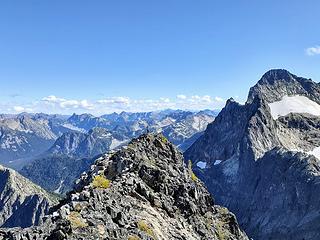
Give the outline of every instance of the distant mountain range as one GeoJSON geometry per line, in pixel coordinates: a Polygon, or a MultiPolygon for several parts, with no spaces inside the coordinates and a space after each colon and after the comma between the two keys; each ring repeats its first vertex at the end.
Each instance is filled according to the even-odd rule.
{"type": "Polygon", "coordinates": [[[120,146],[120,145],[126,141],[120,141],[114,138],[112,134],[107,129],[95,127],[86,133],[80,132],[68,132],[59,137],[50,149],[43,153],[43,154],[21,169],[20,173],[31,180],[49,191],[57,193],[65,193],[71,189],[75,180],[79,177],[82,172],[86,171],[93,162],[95,158],[94,156],[107,152],[120,146]]]}
{"type": "Polygon", "coordinates": [[[0,163],[18,170],[26,177],[48,190],[57,193],[64,193],[71,189],[74,180],[93,163],[94,157],[119,147],[145,132],[161,132],[182,150],[187,149],[202,133],[208,124],[214,120],[217,112],[208,110],[196,112],[177,110],[167,110],[163,111],[139,113],[129,113],[125,112],[109,114],[98,117],[88,114],[67,116],[38,114],[0,115],[0,163]],[[50,172],[47,171],[50,165],[50,172]]]}
{"type": "MultiPolygon", "coordinates": [[[[206,125],[214,119],[218,112],[208,110],[197,113],[178,110],[163,110],[165,111],[138,113],[128,113],[126,112],[109,114],[98,117],[88,114],[75,115],[70,116],[24,113],[16,115],[0,115],[0,163],[13,168],[19,169],[36,157],[42,154],[48,150],[62,134],[75,132],[82,133],[87,133],[94,128],[103,128],[109,131],[112,136],[112,143],[110,147],[113,148],[118,145],[140,135],[148,130],[153,131],[163,131],[164,127],[182,122],[189,116],[197,115],[202,117],[203,120],[202,127],[196,126],[185,136],[179,136],[176,143],[186,149],[183,142],[199,132],[204,130],[206,125]]],[[[192,120],[188,120],[191,125],[193,124],[192,120]]],[[[177,135],[173,134],[172,140],[177,135]]],[[[167,134],[171,132],[166,130],[167,134]]],[[[182,133],[185,130],[181,129],[182,133]]]]}
{"type": "Polygon", "coordinates": [[[28,162],[29,159],[47,150],[61,134],[69,130],[62,126],[65,120],[61,117],[56,115],[34,114],[20,114],[18,115],[0,115],[0,163],[14,168],[18,168],[28,162]]]}

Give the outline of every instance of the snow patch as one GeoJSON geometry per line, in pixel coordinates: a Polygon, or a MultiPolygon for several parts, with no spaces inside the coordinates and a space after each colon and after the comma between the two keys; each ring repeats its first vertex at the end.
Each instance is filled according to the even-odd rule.
{"type": "Polygon", "coordinates": [[[307,152],[301,149],[289,149],[290,151],[295,152],[308,153],[306,154],[312,155],[319,159],[320,161],[320,147],[316,147],[312,150],[307,152]]]}
{"type": "Polygon", "coordinates": [[[111,149],[109,150],[112,150],[118,147],[126,142],[127,141],[120,141],[116,139],[112,139],[112,140],[111,144],[109,148],[111,149]]]}
{"type": "Polygon", "coordinates": [[[219,160],[215,160],[214,165],[217,165],[221,163],[223,161],[219,160]]]}
{"type": "Polygon", "coordinates": [[[201,169],[205,169],[207,164],[206,162],[200,161],[198,163],[197,161],[197,165],[196,163],[197,167],[199,167],[201,169]]]}
{"type": "Polygon", "coordinates": [[[59,194],[61,189],[64,182],[64,180],[61,180],[59,186],[55,191],[54,189],[54,193],[55,193],[59,194]]]}
{"type": "Polygon", "coordinates": [[[108,134],[102,134],[99,136],[98,137],[99,139],[103,139],[112,137],[112,134],[110,133],[106,133],[108,134]]]}
{"type": "Polygon", "coordinates": [[[77,127],[71,124],[67,123],[63,124],[62,126],[68,129],[84,133],[88,132],[85,130],[85,129],[77,127]]]}
{"type": "Polygon", "coordinates": [[[309,154],[313,155],[317,158],[320,159],[320,147],[318,147],[314,148],[312,151],[306,152],[309,154]]]}
{"type": "Polygon", "coordinates": [[[281,116],[284,116],[290,113],[307,113],[318,116],[320,115],[320,105],[317,103],[304,96],[296,95],[294,96],[285,96],[279,101],[278,101],[268,104],[271,110],[271,114],[274,120],[281,116]]]}

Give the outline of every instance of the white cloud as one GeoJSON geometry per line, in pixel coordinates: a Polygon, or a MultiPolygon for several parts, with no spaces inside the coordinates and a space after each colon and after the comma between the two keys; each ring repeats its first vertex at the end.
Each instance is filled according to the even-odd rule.
{"type": "Polygon", "coordinates": [[[91,110],[94,108],[93,104],[89,103],[88,100],[84,99],[85,100],[74,100],[70,99],[70,100],[54,96],[55,95],[52,95],[45,97],[41,100],[45,103],[54,107],[58,106],[63,109],[78,109],[78,108],[87,110],[91,110]]]}
{"type": "Polygon", "coordinates": [[[86,100],[81,100],[80,104],[83,108],[92,109],[93,109],[93,104],[90,103],[86,100]]]}
{"type": "Polygon", "coordinates": [[[44,97],[42,100],[46,102],[57,103],[65,101],[65,99],[56,97],[57,96],[51,95],[50,96],[44,97]]]}
{"type": "Polygon", "coordinates": [[[98,103],[105,104],[111,104],[115,103],[120,104],[129,104],[130,102],[130,98],[126,97],[113,97],[109,98],[103,99],[97,101],[98,103]]]}
{"type": "Polygon", "coordinates": [[[211,97],[208,95],[206,95],[202,97],[202,100],[206,102],[211,103],[212,101],[211,97]]]}
{"type": "Polygon", "coordinates": [[[170,101],[170,99],[168,98],[160,98],[161,101],[167,103],[171,102],[170,101]]]}
{"type": "Polygon", "coordinates": [[[0,112],[13,113],[17,113],[25,111],[30,112],[58,113],[61,114],[84,113],[84,112],[96,115],[101,115],[106,113],[126,111],[133,112],[143,112],[167,109],[199,110],[204,109],[213,109],[222,108],[224,105],[224,100],[220,97],[214,97],[207,95],[194,95],[190,96],[179,94],[175,98],[171,99],[167,97],[162,97],[157,99],[143,98],[132,99],[125,96],[113,97],[109,97],[101,99],[92,100],[86,99],[70,99],[53,95],[44,97],[39,101],[35,101],[20,103],[15,102],[4,103],[0,104],[0,112]]]}
{"type": "Polygon", "coordinates": [[[224,102],[225,100],[223,98],[216,96],[215,99],[215,101],[220,102],[224,102]]]}
{"type": "Polygon", "coordinates": [[[315,46],[313,47],[307,48],[306,50],[306,54],[309,56],[320,55],[320,46],[315,46]]]}
{"type": "Polygon", "coordinates": [[[25,111],[25,108],[21,106],[14,106],[13,108],[15,112],[21,112],[25,111]]]}
{"type": "Polygon", "coordinates": [[[187,96],[182,94],[180,94],[176,96],[178,97],[176,98],[183,100],[187,98],[187,96]]]}
{"type": "Polygon", "coordinates": [[[192,96],[191,95],[191,99],[194,101],[200,100],[201,99],[200,96],[196,95],[192,96]]]}

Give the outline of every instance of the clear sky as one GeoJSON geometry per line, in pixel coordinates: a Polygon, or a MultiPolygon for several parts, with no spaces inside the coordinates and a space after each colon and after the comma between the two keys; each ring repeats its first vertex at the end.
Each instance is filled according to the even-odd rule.
{"type": "Polygon", "coordinates": [[[257,1],[233,0],[160,0],[86,0],[27,0],[2,0],[0,4],[0,81],[1,85],[0,112],[40,111],[61,113],[90,112],[97,114],[121,110],[138,111],[166,108],[187,108],[191,109],[212,108],[221,108],[226,98],[233,97],[241,101],[245,101],[249,87],[260,78],[263,73],[272,68],[285,68],[295,74],[320,81],[320,0],[261,0],[257,1]]]}

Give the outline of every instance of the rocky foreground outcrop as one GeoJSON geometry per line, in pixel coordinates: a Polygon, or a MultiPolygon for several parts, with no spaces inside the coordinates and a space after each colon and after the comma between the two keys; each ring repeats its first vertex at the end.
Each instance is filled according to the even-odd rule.
{"type": "Polygon", "coordinates": [[[312,80],[298,77],[285,70],[271,70],[265,74],[257,84],[251,88],[246,104],[242,105],[231,99],[227,101],[226,106],[209,126],[205,132],[185,153],[185,158],[192,160],[195,172],[205,183],[209,190],[215,197],[218,204],[223,204],[236,214],[240,224],[249,236],[255,239],[308,240],[315,240],[320,239],[320,157],[319,153],[320,139],[320,128],[319,121],[320,85],[312,80]],[[311,109],[308,103],[312,103],[311,109]]]}
{"type": "Polygon", "coordinates": [[[20,174],[13,170],[0,166],[0,227],[28,227],[41,224],[44,216],[49,213],[50,206],[58,203],[58,199],[22,176],[20,174]]]}
{"type": "Polygon", "coordinates": [[[215,239],[220,240],[224,239],[237,240],[248,239],[244,233],[240,230],[235,216],[225,208],[215,205],[213,199],[202,183],[197,178],[191,170],[191,166],[185,167],[182,155],[163,135],[155,135],[147,134],[133,140],[126,148],[99,158],[87,173],[83,174],[77,182],[75,189],[54,211],[41,226],[22,230],[23,229],[0,230],[0,239],[14,239],[18,240],[35,239],[124,239],[132,240],[145,239],[179,239],[183,240],[202,239],[215,239]]]}

